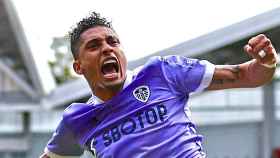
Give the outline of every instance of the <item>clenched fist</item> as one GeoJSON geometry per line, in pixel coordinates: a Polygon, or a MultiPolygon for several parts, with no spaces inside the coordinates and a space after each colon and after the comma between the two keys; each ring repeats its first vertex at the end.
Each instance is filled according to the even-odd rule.
{"type": "Polygon", "coordinates": [[[278,57],[276,51],[271,42],[270,39],[263,34],[261,34],[254,37],[253,37],[249,40],[247,45],[245,45],[244,49],[251,57],[255,59],[262,65],[269,68],[275,68],[278,61],[278,57]]]}

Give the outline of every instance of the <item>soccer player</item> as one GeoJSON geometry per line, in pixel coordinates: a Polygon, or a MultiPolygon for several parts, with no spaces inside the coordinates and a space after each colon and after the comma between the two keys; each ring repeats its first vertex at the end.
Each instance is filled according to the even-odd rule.
{"type": "Polygon", "coordinates": [[[42,158],[68,158],[79,157],[86,150],[90,151],[94,156],[102,158],[167,158],[201,158],[206,157],[201,145],[202,136],[197,133],[196,127],[188,114],[189,108],[185,107],[191,93],[206,90],[213,90],[244,87],[255,87],[263,85],[271,80],[275,71],[277,60],[277,54],[271,42],[266,36],[261,34],[250,39],[244,49],[253,59],[247,62],[237,65],[230,65],[216,66],[207,61],[177,56],[154,57],[142,66],[132,71],[127,71],[127,62],[118,36],[108,21],[97,13],[93,12],[90,16],[81,20],[71,34],[71,48],[74,58],[73,67],[76,73],[85,77],[92,91],[92,98],[86,103],[73,103],[65,110],[61,122],[46,147],[42,158]]]}

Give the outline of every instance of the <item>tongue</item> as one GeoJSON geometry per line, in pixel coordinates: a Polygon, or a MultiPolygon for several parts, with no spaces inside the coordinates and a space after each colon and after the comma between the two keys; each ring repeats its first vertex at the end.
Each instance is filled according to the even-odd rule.
{"type": "Polygon", "coordinates": [[[103,66],[102,69],[102,70],[105,75],[108,74],[116,73],[117,72],[113,64],[107,64],[103,66]]]}

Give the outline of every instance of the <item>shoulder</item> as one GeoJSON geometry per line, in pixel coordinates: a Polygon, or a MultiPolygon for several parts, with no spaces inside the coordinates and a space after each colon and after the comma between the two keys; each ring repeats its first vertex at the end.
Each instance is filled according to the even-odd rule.
{"type": "Polygon", "coordinates": [[[198,59],[190,58],[182,56],[176,55],[170,55],[168,56],[156,56],[149,59],[145,65],[152,65],[165,64],[173,66],[178,65],[176,66],[181,65],[192,65],[200,61],[198,59]]]}
{"type": "MultiPolygon", "coordinates": [[[[83,154],[84,150],[80,144],[79,145],[79,140],[73,132],[74,131],[70,129],[66,123],[65,119],[63,118],[58,125],[58,126],[53,134],[51,138],[48,142],[46,147],[45,148],[45,153],[52,158],[58,158],[63,155],[69,155],[78,156],[83,154]]],[[[61,158],[65,158],[63,157],[61,157],[61,158]]]]}
{"type": "Polygon", "coordinates": [[[134,70],[133,71],[134,76],[141,76],[141,74],[147,74],[145,73],[152,74],[150,73],[154,74],[157,72],[163,73],[165,75],[169,73],[173,74],[174,72],[174,70],[182,70],[182,67],[184,70],[188,70],[190,69],[199,63],[199,60],[197,59],[189,58],[181,56],[175,55],[170,55],[168,56],[156,56],[149,58],[145,64],[139,67],[134,70]]]}
{"type": "Polygon", "coordinates": [[[130,70],[129,74],[131,77],[133,81],[134,79],[139,77],[140,76],[145,76],[145,74],[150,73],[156,71],[154,70],[158,71],[158,69],[159,69],[162,62],[162,57],[158,56],[154,56],[154,57],[149,58],[144,64],[135,68],[131,71],[130,70]]]}
{"type": "Polygon", "coordinates": [[[160,68],[161,71],[166,72],[174,73],[174,70],[178,70],[178,73],[179,71],[181,75],[181,70],[188,70],[198,65],[200,65],[200,60],[176,55],[171,55],[167,56],[157,56],[152,58],[145,64],[147,68],[148,67],[156,67],[160,68]]]}
{"type": "Polygon", "coordinates": [[[67,109],[65,109],[63,116],[63,121],[64,123],[73,134],[78,141],[80,146],[84,146],[85,140],[92,129],[96,127],[97,126],[99,122],[97,119],[98,114],[103,110],[103,106],[95,106],[83,103],[75,103],[70,105],[67,109]]]}
{"type": "MultiPolygon", "coordinates": [[[[180,56],[176,55],[170,55],[168,56],[155,56],[148,59],[146,63],[142,66],[141,67],[142,70],[146,68],[152,67],[155,66],[166,65],[164,64],[170,65],[174,65],[172,64],[178,65],[183,64],[181,65],[186,64],[192,64],[198,61],[197,59],[193,59],[180,56]]],[[[140,68],[135,68],[138,69],[140,68]]]]}
{"type": "Polygon", "coordinates": [[[182,56],[174,55],[169,55],[171,56],[167,56],[161,57],[164,59],[162,59],[164,63],[172,65],[192,65],[198,62],[200,60],[196,59],[190,58],[182,56]]]}
{"type": "Polygon", "coordinates": [[[63,115],[63,119],[64,123],[68,125],[68,127],[70,127],[73,131],[73,127],[75,129],[77,124],[81,124],[85,121],[86,121],[89,116],[89,112],[94,110],[95,108],[96,107],[90,104],[82,103],[72,103],[70,106],[65,109],[63,115]]]}
{"type": "Polygon", "coordinates": [[[163,60],[163,57],[159,56],[156,56],[149,58],[145,64],[144,63],[143,67],[147,67],[160,64],[163,60]]]}
{"type": "Polygon", "coordinates": [[[73,116],[81,114],[91,109],[92,109],[93,105],[90,105],[86,103],[73,103],[65,109],[63,114],[63,118],[73,117],[73,116]]]}

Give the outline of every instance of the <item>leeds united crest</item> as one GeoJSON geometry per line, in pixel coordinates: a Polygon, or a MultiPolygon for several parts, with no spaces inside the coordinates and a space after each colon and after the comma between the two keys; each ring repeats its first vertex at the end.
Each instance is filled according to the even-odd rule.
{"type": "Polygon", "coordinates": [[[144,103],[148,101],[150,95],[150,91],[148,86],[141,86],[137,87],[135,90],[134,88],[133,94],[136,99],[144,103]]]}

